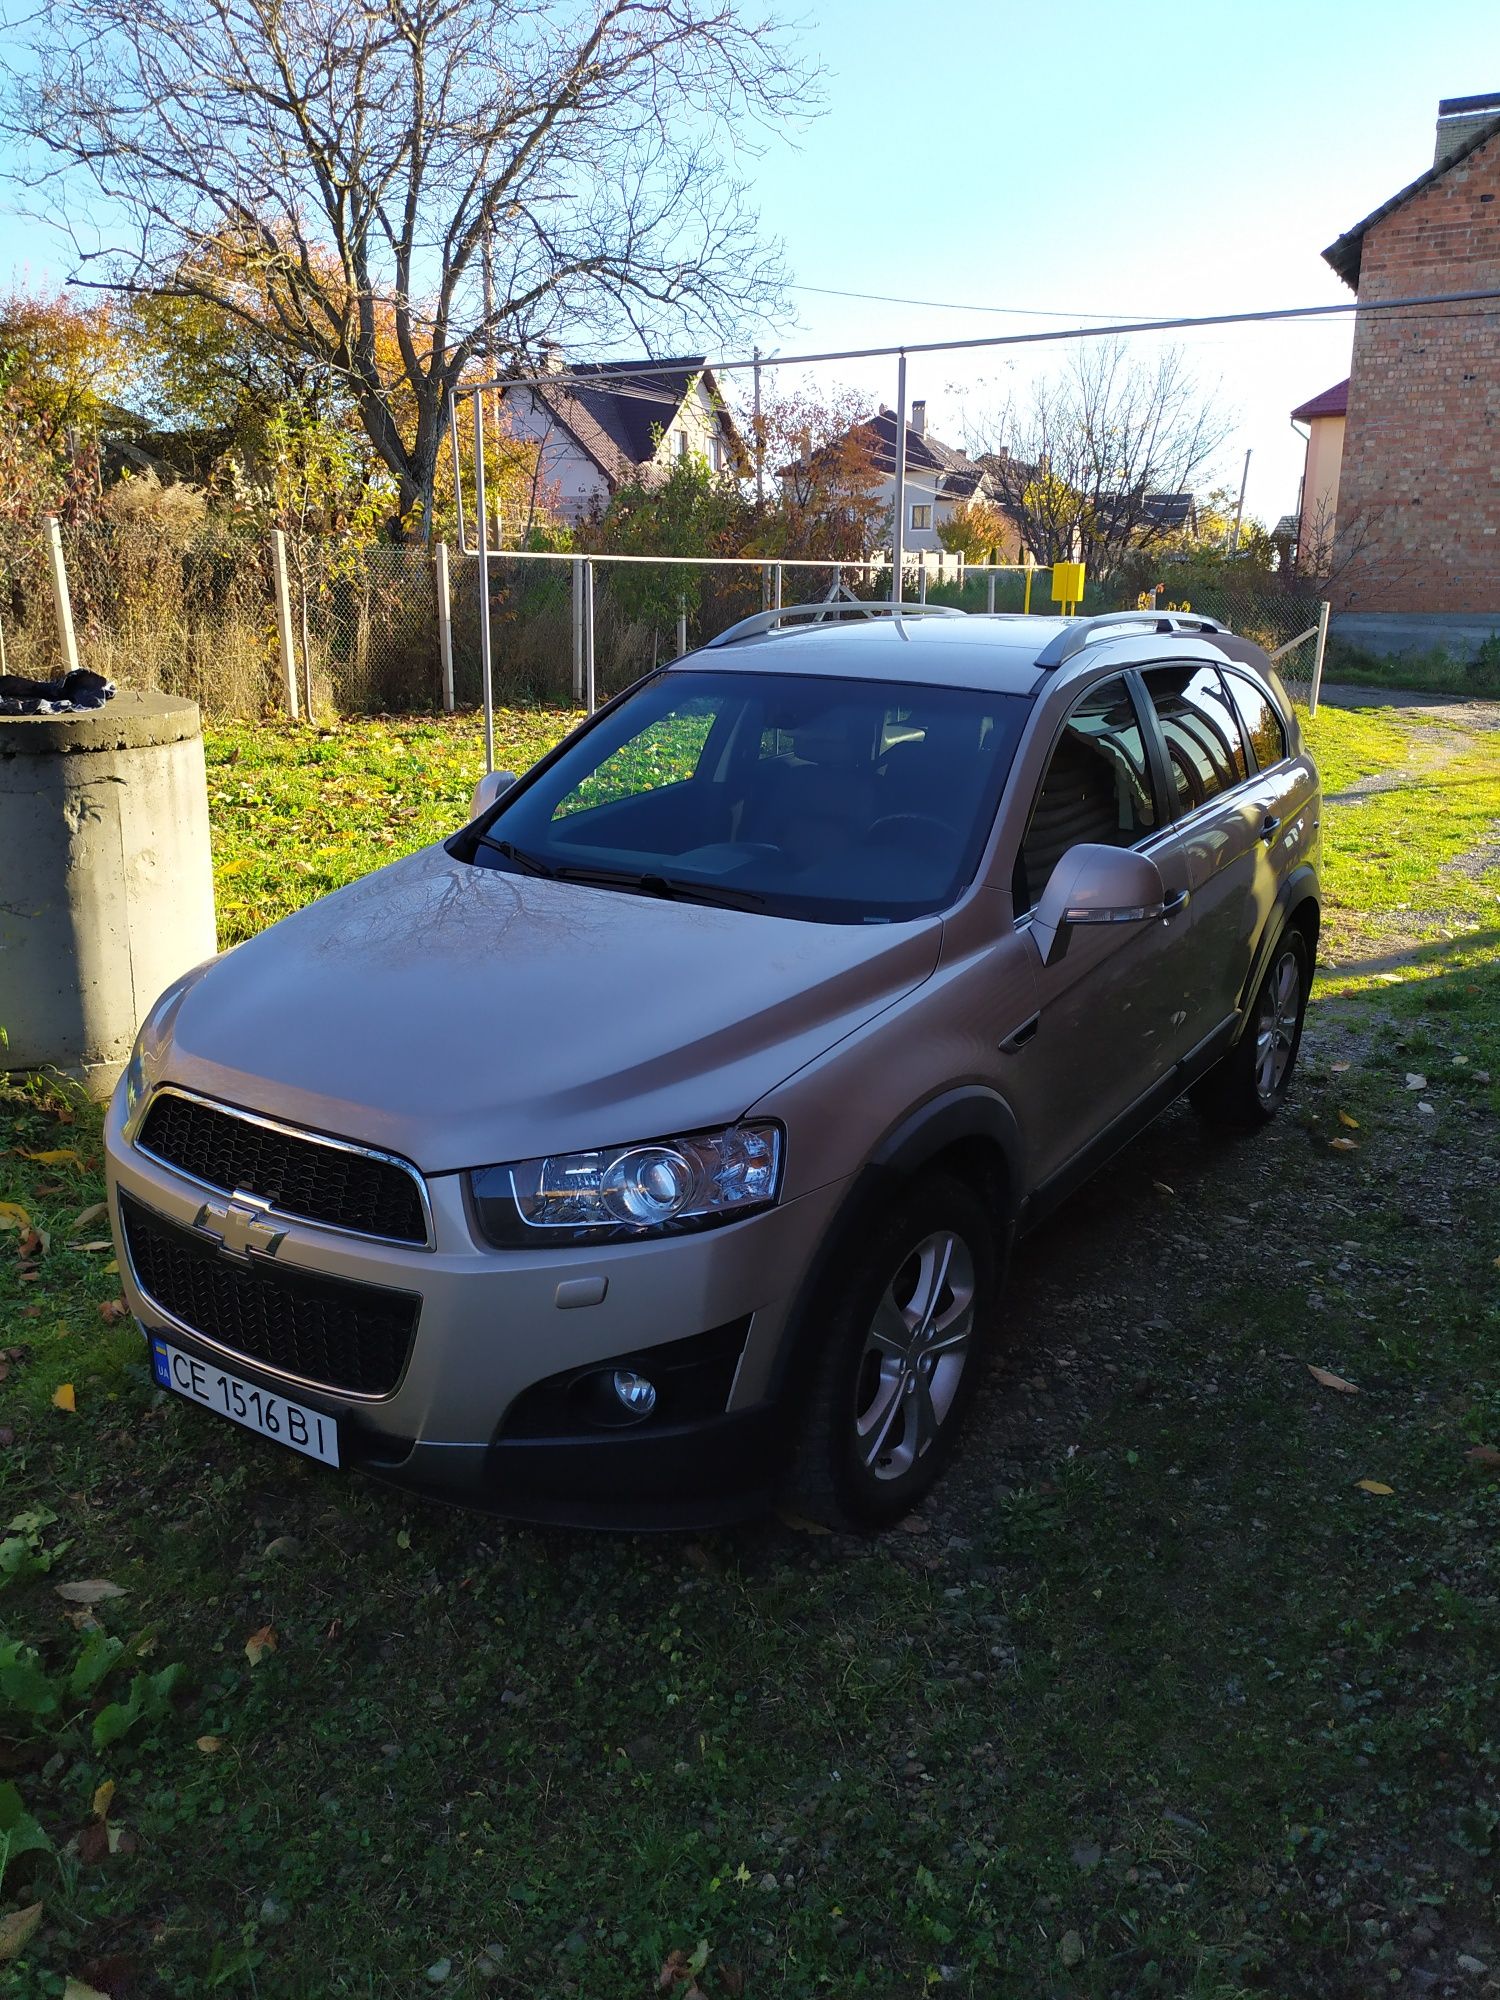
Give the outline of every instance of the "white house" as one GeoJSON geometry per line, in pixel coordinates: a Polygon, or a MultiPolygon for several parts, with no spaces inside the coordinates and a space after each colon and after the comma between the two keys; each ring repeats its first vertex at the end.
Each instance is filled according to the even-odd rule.
{"type": "Polygon", "coordinates": [[[667,478],[675,460],[698,455],[716,470],[743,474],[749,464],[747,450],[720,396],[704,357],[565,365],[555,354],[547,367],[559,380],[507,387],[502,396],[514,435],[540,445],[540,478],[562,518],[572,523],[606,502],[621,485],[667,478]]]}

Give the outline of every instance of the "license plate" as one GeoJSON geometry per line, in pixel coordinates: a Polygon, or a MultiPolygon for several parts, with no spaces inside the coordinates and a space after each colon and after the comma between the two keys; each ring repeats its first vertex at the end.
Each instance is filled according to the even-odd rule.
{"type": "Polygon", "coordinates": [[[158,1384],[215,1411],[242,1426],[334,1467],[340,1465],[336,1422],[321,1413],[244,1382],[208,1362],[153,1338],[151,1342],[152,1368],[158,1384]]]}

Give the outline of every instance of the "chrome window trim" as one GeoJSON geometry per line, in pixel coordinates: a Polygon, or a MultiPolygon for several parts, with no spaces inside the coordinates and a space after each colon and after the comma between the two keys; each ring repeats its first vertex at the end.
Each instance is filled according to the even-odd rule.
{"type": "MultiPolygon", "coordinates": [[[[143,1285],[134,1263],[129,1236],[122,1217],[120,1235],[124,1246],[129,1276],[143,1303],[162,1319],[167,1328],[208,1349],[239,1367],[326,1397],[367,1404],[389,1403],[400,1391],[408,1372],[420,1325],[422,1300],[417,1293],[418,1309],[407,1357],[395,1386],[383,1394],[353,1391],[284,1371],[225,1344],[175,1316],[143,1285]]],[[[182,1225],[132,1194],[127,1197],[169,1229],[182,1229],[182,1225]]],[[[323,1277],[336,1282],[332,1273],[308,1272],[308,1276],[323,1277]]],[[[366,1285],[365,1289],[390,1290],[397,1288],[366,1285]]],[[[343,1281],[357,1287],[362,1281],[343,1281]]],[[[288,1271],[303,1267],[287,1266],[288,1271]]]]}
{"type": "Polygon", "coordinates": [[[157,1096],[173,1096],[283,1136],[392,1165],[407,1175],[416,1185],[425,1234],[423,1241],[342,1227],[266,1201],[267,1212],[333,1236],[431,1252],[436,1248],[434,1223],[426,1181],[411,1162],[383,1150],[327,1135],[251,1112],[174,1084],[161,1084],[150,1092],[141,1110],[132,1141],[135,1150],[188,1184],[232,1198],[243,1191],[197,1177],[143,1145],[140,1135],[157,1096]]]}

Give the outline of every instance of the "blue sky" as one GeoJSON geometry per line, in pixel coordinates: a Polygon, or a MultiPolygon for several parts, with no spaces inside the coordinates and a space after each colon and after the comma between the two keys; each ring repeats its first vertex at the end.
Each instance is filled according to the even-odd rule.
{"type": "MultiPolygon", "coordinates": [[[[791,144],[779,139],[745,163],[767,230],[782,237],[798,284],[996,308],[1056,309],[1063,315],[1212,313],[1349,298],[1318,252],[1430,163],[1437,99],[1500,88],[1500,13],[1493,0],[1444,0],[1418,15],[1396,0],[1262,0],[1253,8],[1210,7],[1201,0],[1073,0],[1067,9],[955,0],[927,9],[908,0],[813,0],[800,36],[828,68],[828,113],[791,144]]],[[[1236,428],[1215,471],[1236,483],[1245,449],[1252,448],[1248,508],[1270,522],[1294,505],[1302,453],[1288,411],[1347,372],[1351,327],[1346,322],[1181,336],[1198,378],[1236,412],[1236,428]]],[[[792,316],[761,342],[787,352],[1026,330],[1048,322],[794,291],[792,316]]],[[[1060,348],[912,359],[908,392],[928,399],[931,428],[958,443],[966,426],[1063,358],[1060,348]]],[[[64,247],[0,207],[3,264],[30,281],[66,275],[64,247]]],[[[819,372],[893,401],[894,364],[841,364],[819,372]]]]}

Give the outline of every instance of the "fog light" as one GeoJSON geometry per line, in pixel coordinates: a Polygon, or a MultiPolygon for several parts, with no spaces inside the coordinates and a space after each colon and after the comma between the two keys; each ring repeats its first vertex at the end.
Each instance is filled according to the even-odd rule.
{"type": "Polygon", "coordinates": [[[611,1379],[614,1392],[622,1407],[635,1417],[645,1417],[651,1413],[657,1403],[657,1389],[650,1380],[632,1370],[615,1370],[611,1379]]]}

